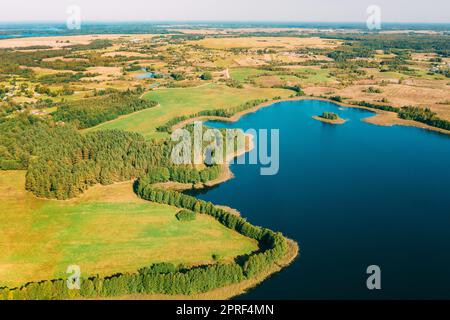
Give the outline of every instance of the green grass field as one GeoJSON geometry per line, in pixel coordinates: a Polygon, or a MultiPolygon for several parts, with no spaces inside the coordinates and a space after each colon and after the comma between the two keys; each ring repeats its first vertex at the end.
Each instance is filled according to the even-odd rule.
{"type": "Polygon", "coordinates": [[[25,171],[7,171],[0,174],[0,285],[15,286],[28,282],[63,277],[69,265],[80,265],[83,276],[99,274],[105,276],[120,272],[132,272],[143,266],[159,262],[169,262],[193,265],[213,262],[212,255],[217,253],[224,261],[257,249],[257,242],[228,229],[210,217],[199,215],[196,221],[180,223],[176,218],[177,208],[151,203],[138,198],[133,192],[131,182],[122,183],[109,186],[94,186],[79,198],[68,201],[59,201],[38,199],[24,190],[25,171]]]}
{"type": "Polygon", "coordinates": [[[254,68],[233,68],[231,69],[230,70],[230,74],[231,78],[235,80],[240,82],[244,82],[250,78],[258,75],[265,74],[269,74],[274,72],[262,70],[254,68]]]}
{"type": "Polygon", "coordinates": [[[251,100],[267,98],[271,99],[276,96],[287,97],[292,94],[292,91],[281,89],[250,88],[238,89],[216,84],[208,84],[199,87],[189,88],[159,89],[148,93],[143,98],[157,101],[160,105],[156,107],[125,116],[90,129],[91,130],[119,129],[138,132],[142,134],[147,138],[152,138],[165,137],[166,134],[156,132],[156,128],[177,116],[193,114],[202,110],[207,110],[223,108],[232,108],[251,100]]]}
{"type": "Polygon", "coordinates": [[[231,78],[237,81],[242,82],[252,79],[256,81],[256,83],[264,85],[264,77],[258,77],[262,75],[268,75],[270,78],[270,75],[276,76],[281,81],[289,81],[307,85],[324,83],[329,82],[334,80],[334,77],[331,76],[329,70],[323,69],[316,69],[304,67],[300,67],[291,70],[302,73],[302,77],[298,77],[291,75],[283,75],[282,73],[278,72],[262,70],[254,68],[234,68],[230,69],[230,74],[231,78]]]}
{"type": "Polygon", "coordinates": [[[296,72],[301,72],[304,77],[305,75],[305,78],[301,78],[300,81],[301,84],[317,84],[329,82],[335,80],[335,78],[330,75],[330,71],[327,69],[319,69],[307,68],[301,67],[303,68],[295,69],[296,72]]]}

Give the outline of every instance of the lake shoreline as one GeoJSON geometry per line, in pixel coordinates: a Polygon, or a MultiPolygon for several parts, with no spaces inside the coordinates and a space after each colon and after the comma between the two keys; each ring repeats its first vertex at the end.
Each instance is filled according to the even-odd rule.
{"type": "Polygon", "coordinates": [[[311,100],[323,101],[335,104],[342,107],[366,110],[374,113],[375,115],[362,119],[364,122],[380,126],[393,126],[397,125],[402,126],[409,126],[436,132],[448,135],[450,135],[450,131],[438,128],[419,122],[412,120],[399,119],[397,113],[388,111],[375,109],[363,106],[348,104],[349,103],[339,102],[326,98],[311,96],[302,96],[300,97],[296,97],[277,100],[273,100],[265,102],[254,107],[237,113],[230,117],[210,116],[201,116],[188,119],[174,125],[171,129],[175,130],[197,121],[207,121],[230,122],[228,123],[236,122],[244,116],[248,114],[254,113],[264,108],[269,107],[277,103],[294,101],[311,100]]]}
{"type": "Polygon", "coordinates": [[[251,151],[254,149],[254,143],[252,135],[246,135],[246,145],[244,149],[240,150],[233,154],[227,155],[225,163],[220,165],[220,174],[216,179],[203,183],[194,184],[174,182],[170,182],[158,183],[154,185],[157,187],[164,188],[179,191],[196,190],[200,190],[210,188],[221,184],[230,180],[234,178],[234,175],[230,167],[231,161],[251,151]]]}
{"type": "Polygon", "coordinates": [[[299,255],[299,248],[297,242],[287,238],[287,244],[288,246],[286,254],[280,261],[267,270],[250,279],[245,280],[240,282],[199,294],[189,295],[166,295],[162,294],[146,295],[128,295],[116,297],[99,299],[93,299],[96,300],[174,300],[228,300],[246,293],[272,276],[292,264],[299,255]]]}

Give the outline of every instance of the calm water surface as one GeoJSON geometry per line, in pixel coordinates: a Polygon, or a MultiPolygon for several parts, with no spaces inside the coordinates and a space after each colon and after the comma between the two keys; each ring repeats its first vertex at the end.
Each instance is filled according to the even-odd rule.
{"type": "Polygon", "coordinates": [[[261,176],[258,165],[231,165],[236,178],[196,196],[203,199],[236,208],[253,223],[282,232],[299,243],[302,252],[296,262],[238,299],[304,299],[327,298],[335,299],[450,298],[450,137],[411,127],[384,127],[372,125],[360,120],[374,114],[363,110],[342,108],[327,102],[309,100],[305,101],[283,102],[245,116],[233,124],[207,123],[216,127],[280,129],[280,172],[274,176],[261,176]],[[366,288],[367,266],[380,265],[382,273],[382,290],[374,292],[366,288]],[[338,126],[323,123],[310,118],[330,110],[349,120],[346,124],[338,126]]]}

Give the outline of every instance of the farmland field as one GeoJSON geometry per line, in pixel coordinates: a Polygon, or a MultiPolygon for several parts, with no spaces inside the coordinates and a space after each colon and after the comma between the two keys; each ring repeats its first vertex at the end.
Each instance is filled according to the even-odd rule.
{"type": "Polygon", "coordinates": [[[230,70],[231,78],[240,82],[245,82],[250,77],[256,76],[261,74],[270,73],[270,72],[265,71],[253,68],[234,68],[230,70]]]}

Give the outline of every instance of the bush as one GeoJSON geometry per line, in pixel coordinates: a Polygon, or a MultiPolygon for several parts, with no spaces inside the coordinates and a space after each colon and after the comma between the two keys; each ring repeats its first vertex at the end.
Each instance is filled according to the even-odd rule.
{"type": "Polygon", "coordinates": [[[173,79],[177,81],[181,81],[185,79],[185,75],[182,73],[171,73],[170,75],[173,79]]]}
{"type": "Polygon", "coordinates": [[[338,102],[342,102],[342,97],[340,96],[333,96],[329,98],[330,100],[338,102]]]}
{"type": "Polygon", "coordinates": [[[200,78],[203,80],[207,81],[208,80],[212,80],[213,78],[212,74],[210,73],[212,72],[206,72],[202,74],[200,78]]]}
{"type": "Polygon", "coordinates": [[[176,214],[176,218],[180,221],[184,222],[193,221],[196,219],[196,213],[192,211],[188,210],[181,210],[176,214]]]}

